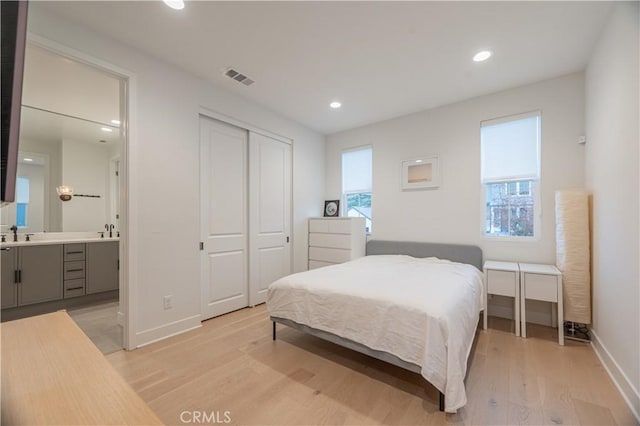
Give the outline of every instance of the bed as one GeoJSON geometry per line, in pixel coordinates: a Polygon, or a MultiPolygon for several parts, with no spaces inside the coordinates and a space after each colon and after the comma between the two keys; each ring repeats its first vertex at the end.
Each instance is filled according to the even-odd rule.
{"type": "Polygon", "coordinates": [[[273,325],[273,339],[276,340],[276,323],[283,324],[420,374],[440,392],[440,411],[455,412],[467,403],[464,382],[469,354],[474,340],[480,312],[483,308],[482,250],[475,246],[411,242],[379,241],[368,241],[365,257],[344,263],[290,275],[271,284],[268,289],[267,306],[273,325]]]}

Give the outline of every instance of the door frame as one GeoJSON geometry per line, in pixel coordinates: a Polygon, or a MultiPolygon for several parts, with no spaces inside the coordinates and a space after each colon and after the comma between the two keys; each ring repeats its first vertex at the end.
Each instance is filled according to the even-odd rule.
{"type": "MultiPolygon", "coordinates": [[[[290,165],[291,174],[290,187],[290,199],[289,226],[291,242],[291,247],[289,255],[290,259],[290,268],[289,273],[292,273],[294,269],[294,243],[295,239],[293,223],[294,216],[293,187],[294,165],[294,140],[238,119],[206,107],[200,106],[198,116],[215,120],[243,129],[249,132],[254,132],[287,144],[291,146],[290,165]]],[[[201,243],[206,238],[205,231],[202,226],[202,210],[199,208],[200,238],[201,243]]],[[[247,265],[250,266],[250,247],[247,247],[247,265]]],[[[201,267],[200,281],[202,284],[202,268],[203,256],[200,257],[201,267]]],[[[247,223],[247,235],[250,236],[249,220],[247,223]]],[[[249,141],[247,138],[247,156],[249,155],[249,141]]],[[[202,194],[202,189],[201,182],[199,182],[199,193],[202,194]]],[[[247,191],[249,191],[249,182],[247,177],[247,191]]],[[[250,283],[248,280],[248,287],[247,291],[250,291],[250,283]]],[[[249,271],[247,271],[247,277],[249,280],[249,271]]],[[[200,160],[200,168],[203,164],[200,160]]],[[[247,166],[247,174],[250,170],[247,166]]],[[[203,203],[200,198],[200,205],[203,203]]],[[[247,163],[249,161],[249,157],[247,157],[247,163]]]]}
{"type": "Polygon", "coordinates": [[[59,55],[87,65],[117,77],[123,82],[121,86],[121,130],[123,134],[121,157],[120,201],[120,230],[123,236],[119,239],[120,261],[119,281],[120,283],[119,302],[124,316],[117,321],[123,325],[123,347],[128,350],[136,349],[137,345],[136,321],[135,308],[138,304],[137,285],[137,270],[133,265],[138,264],[138,234],[136,226],[130,226],[130,222],[138,216],[136,183],[139,175],[133,165],[137,156],[136,148],[137,134],[137,98],[137,78],[135,73],[81,51],[41,36],[28,32],[26,42],[59,55]]]}

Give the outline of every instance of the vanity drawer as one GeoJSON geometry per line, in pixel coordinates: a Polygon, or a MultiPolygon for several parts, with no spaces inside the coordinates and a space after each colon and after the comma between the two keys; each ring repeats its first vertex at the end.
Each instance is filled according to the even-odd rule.
{"type": "Polygon", "coordinates": [[[71,262],[64,262],[64,280],[68,280],[72,279],[83,278],[85,277],[85,261],[73,261],[71,262]]]}
{"type": "Polygon", "coordinates": [[[64,261],[81,261],[85,260],[85,243],[76,243],[74,244],[64,244],[64,261]]]}
{"type": "Polygon", "coordinates": [[[85,279],[75,279],[71,280],[64,280],[64,298],[69,298],[73,297],[82,296],[85,294],[85,279]]]}

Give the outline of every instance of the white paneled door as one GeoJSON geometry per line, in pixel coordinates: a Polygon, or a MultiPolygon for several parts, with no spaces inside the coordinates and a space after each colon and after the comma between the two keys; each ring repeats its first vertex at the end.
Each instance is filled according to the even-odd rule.
{"type": "Polygon", "coordinates": [[[266,289],[271,282],[291,272],[290,232],[291,212],[291,145],[287,143],[206,117],[200,117],[201,188],[201,227],[203,236],[201,270],[202,284],[202,319],[206,319],[248,306],[263,303],[266,299],[266,289]]]}
{"type": "Polygon", "coordinates": [[[248,306],[248,256],[247,213],[248,209],[247,190],[247,131],[212,119],[200,117],[201,228],[203,237],[201,264],[201,281],[202,318],[206,319],[248,306]]]}
{"type": "Polygon", "coordinates": [[[249,140],[249,152],[250,212],[249,216],[250,244],[250,274],[249,302],[252,306],[266,302],[267,287],[274,281],[290,273],[291,267],[290,233],[291,211],[291,145],[250,131],[249,140]]]}

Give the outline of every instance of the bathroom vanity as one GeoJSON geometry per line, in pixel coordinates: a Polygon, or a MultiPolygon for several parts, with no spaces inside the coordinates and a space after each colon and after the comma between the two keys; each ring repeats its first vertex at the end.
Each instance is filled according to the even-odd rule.
{"type": "Polygon", "coordinates": [[[108,298],[116,298],[119,285],[119,242],[117,238],[60,238],[54,239],[0,243],[1,263],[1,303],[3,320],[22,316],[19,311],[23,307],[32,306],[29,310],[35,313],[42,309],[50,311],[108,298]]]}

